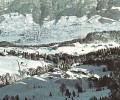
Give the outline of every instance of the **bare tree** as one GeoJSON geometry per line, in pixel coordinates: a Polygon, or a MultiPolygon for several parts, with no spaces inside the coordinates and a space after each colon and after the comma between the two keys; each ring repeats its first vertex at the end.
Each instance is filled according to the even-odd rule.
{"type": "Polygon", "coordinates": [[[66,90],[66,85],[65,84],[61,84],[60,89],[60,90],[62,94],[63,96],[63,94],[66,90]]]}

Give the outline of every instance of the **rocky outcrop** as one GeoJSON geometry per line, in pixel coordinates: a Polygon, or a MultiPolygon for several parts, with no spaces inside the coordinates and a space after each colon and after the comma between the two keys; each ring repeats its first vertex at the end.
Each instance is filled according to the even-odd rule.
{"type": "Polygon", "coordinates": [[[63,0],[65,1],[61,0],[14,0],[13,2],[8,9],[7,11],[6,9],[6,13],[16,12],[20,12],[19,13],[24,15],[28,14],[32,14],[33,16],[34,21],[37,23],[42,24],[42,21],[46,18],[48,19],[46,20],[51,20],[55,19],[57,21],[62,16],[76,16],[81,17],[87,14],[88,12],[95,11],[95,10],[97,6],[97,0],[63,0]]]}
{"type": "Polygon", "coordinates": [[[94,15],[98,14],[104,17],[110,18],[115,20],[119,20],[120,12],[118,9],[112,9],[112,7],[119,7],[120,5],[120,4],[119,0],[63,0],[65,1],[61,0],[14,0],[13,2],[8,8],[5,12],[5,13],[18,12],[21,14],[25,15],[28,14],[32,14],[33,16],[34,22],[41,24],[42,24],[44,20],[51,20],[55,19],[56,21],[60,19],[62,15],[63,16],[74,16],[81,17],[85,15],[89,16],[87,17],[89,18],[93,16],[94,15]]]}

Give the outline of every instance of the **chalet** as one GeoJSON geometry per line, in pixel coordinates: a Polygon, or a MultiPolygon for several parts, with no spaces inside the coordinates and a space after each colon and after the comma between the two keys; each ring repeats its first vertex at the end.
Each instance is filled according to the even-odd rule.
{"type": "Polygon", "coordinates": [[[70,72],[77,74],[82,74],[87,75],[91,72],[89,70],[81,68],[73,68],[69,70],[71,71],[70,72]]]}

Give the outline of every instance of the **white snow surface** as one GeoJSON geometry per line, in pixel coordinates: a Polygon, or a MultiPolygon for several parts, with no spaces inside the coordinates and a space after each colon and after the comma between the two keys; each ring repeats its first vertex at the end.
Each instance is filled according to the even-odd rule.
{"type": "MultiPolygon", "coordinates": [[[[21,81],[19,81],[10,85],[7,86],[0,89],[0,99],[6,94],[10,96],[14,96],[19,95],[20,99],[20,100],[24,100],[25,96],[31,100],[38,100],[42,99],[40,100],[63,100],[68,97],[64,96],[63,97],[59,89],[60,85],[60,84],[55,83],[56,78],[51,80],[46,78],[41,77],[37,78],[39,77],[29,77],[31,78],[27,78],[21,81]],[[52,93],[52,97],[49,96],[50,92],[52,93]],[[36,97],[33,99],[33,94],[36,97]],[[39,86],[42,86],[42,88],[39,88],[39,86]],[[34,87],[35,85],[35,89],[34,87]]],[[[108,92],[109,94],[110,90],[106,89],[105,90],[96,92],[97,91],[93,88],[94,89],[86,89],[86,92],[80,93],[79,92],[80,97],[74,97],[75,100],[89,100],[92,96],[96,96],[98,98],[108,96],[108,92]]],[[[67,86],[67,87],[72,93],[73,89],[76,93],[78,91],[72,86],[67,86]]],[[[78,93],[75,94],[78,95],[78,93]]]]}
{"type": "Polygon", "coordinates": [[[51,64],[43,61],[39,61],[29,60],[22,58],[11,56],[0,56],[0,75],[7,74],[5,73],[16,74],[20,74],[18,72],[19,68],[18,63],[19,62],[21,69],[22,70],[32,68],[37,68],[38,66],[43,67],[46,65],[47,65],[51,64]]]}
{"type": "MultiPolygon", "coordinates": [[[[88,82],[87,78],[91,77],[89,72],[92,71],[94,77],[98,78],[102,76],[107,75],[110,73],[108,72],[102,72],[102,69],[108,67],[104,65],[100,66],[87,65],[83,65],[75,66],[79,64],[73,64],[72,68],[66,72],[65,72],[58,69],[55,69],[59,71],[46,73],[39,76],[32,76],[34,77],[27,76],[22,79],[21,80],[4,87],[0,88],[0,99],[2,99],[5,95],[14,96],[19,95],[20,99],[20,100],[24,100],[25,96],[31,100],[38,100],[42,99],[43,100],[63,100],[67,97],[62,95],[59,88],[62,83],[66,83],[66,86],[72,93],[73,89],[76,93],[76,95],[80,94],[80,97],[74,97],[75,100],[79,100],[80,99],[85,100],[89,100],[92,96],[96,96],[98,98],[102,97],[107,96],[110,91],[111,90],[106,89],[102,91],[96,92],[96,90],[95,88],[91,89],[88,88],[88,82]],[[74,86],[75,82],[79,82],[82,80],[82,85],[83,90],[86,90],[86,92],[81,93],[77,93],[77,91],[74,86]],[[76,74],[71,71],[79,71],[86,72],[89,74],[87,75],[86,75],[78,73],[76,74]],[[64,78],[62,77],[65,73],[70,75],[70,78],[64,78]],[[52,93],[52,97],[49,96],[50,92],[52,93]],[[33,94],[36,97],[33,99],[33,94]],[[48,78],[51,77],[52,77],[52,79],[48,78]],[[42,89],[41,87],[42,85],[42,89]]],[[[50,64],[43,61],[39,61],[27,60],[26,59],[12,56],[0,56],[0,71],[1,71],[0,75],[8,73],[13,74],[19,74],[18,71],[19,67],[18,66],[17,59],[20,63],[21,69],[36,68],[39,66],[44,67],[44,66],[50,64]]]]}
{"type": "Polygon", "coordinates": [[[50,21],[46,20],[45,20],[43,25],[41,26],[33,22],[33,19],[31,14],[26,14],[26,16],[20,15],[22,14],[15,13],[5,14],[3,15],[5,19],[1,24],[0,22],[0,29],[1,29],[3,34],[0,35],[0,40],[3,41],[7,41],[19,44],[33,45],[38,44],[46,44],[56,42],[60,42],[74,39],[78,38],[82,38],[86,36],[88,33],[97,31],[99,32],[103,31],[118,30],[120,29],[120,23],[119,21],[115,21],[111,19],[109,19],[113,21],[113,23],[109,23],[101,24],[99,21],[100,17],[101,18],[107,19],[104,17],[102,17],[98,15],[96,15],[89,19],[85,16],[78,18],[75,16],[62,16],[58,23],[55,23],[55,20],[50,21]]]}
{"type": "MultiPolygon", "coordinates": [[[[55,20],[49,21],[45,20],[43,25],[41,26],[33,22],[33,19],[31,14],[26,14],[26,16],[21,15],[16,12],[17,13],[5,14],[2,16],[6,19],[0,23],[0,30],[2,30],[2,34],[0,34],[0,41],[5,41],[12,42],[18,44],[32,45],[41,44],[46,44],[55,42],[59,42],[78,38],[82,38],[84,37],[90,32],[114,30],[119,30],[120,28],[120,22],[117,22],[111,19],[114,22],[110,24],[111,23],[101,24],[99,21],[99,19],[104,17],[97,15],[89,19],[85,16],[81,17],[83,18],[78,18],[74,16],[62,16],[60,20],[55,25],[55,20]]],[[[0,89],[0,98],[1,100],[3,96],[7,94],[11,96],[15,95],[14,96],[18,94],[20,96],[21,100],[25,100],[24,99],[26,95],[30,100],[33,100],[32,96],[35,95],[35,100],[63,100],[67,97],[61,95],[61,94],[59,90],[60,84],[54,82],[57,80],[60,80],[60,82],[62,78],[56,77],[54,76],[63,74],[63,73],[59,71],[60,72],[48,73],[44,74],[39,77],[37,76],[31,77],[27,77],[27,78],[12,84],[4,87],[0,89]],[[53,96],[49,97],[49,92],[52,92],[53,96]],[[49,76],[53,76],[53,79],[48,79],[49,76]],[[44,88],[38,88],[38,86],[42,86],[44,88]],[[34,87],[34,84],[36,88],[32,88],[34,87]]],[[[0,47],[0,52],[3,52],[4,50],[8,51],[12,50],[24,52],[34,53],[34,52],[42,54],[46,54],[65,53],[75,55],[80,55],[85,54],[99,50],[119,46],[119,44],[113,42],[105,43],[100,43],[101,45],[95,43],[87,44],[81,44],[77,42],[73,44],[76,45],[72,47],[68,46],[57,47],[55,50],[50,47],[30,48],[22,48],[10,47],[6,48],[4,47],[0,47]],[[112,46],[110,45],[108,44],[112,44],[112,46]]],[[[87,83],[85,79],[86,78],[90,77],[91,76],[80,74],[82,75],[78,75],[74,76],[76,75],[70,71],[72,70],[77,71],[81,71],[85,72],[88,71],[92,71],[95,77],[99,78],[101,76],[107,75],[110,73],[108,72],[102,72],[102,69],[107,66],[104,65],[102,66],[83,65],[76,67],[75,67],[66,72],[68,74],[72,76],[68,80],[76,79],[76,77],[82,78],[83,82],[84,82],[83,87],[86,91],[87,92],[79,93],[80,97],[75,97],[75,100],[89,100],[89,98],[93,96],[97,96],[97,98],[99,98],[103,96],[107,96],[110,91],[106,89],[102,91],[96,92],[95,89],[91,89],[91,90],[86,87],[87,83]]],[[[0,56],[0,75],[7,74],[5,73],[15,74],[19,74],[18,71],[19,69],[17,61],[21,62],[20,63],[21,69],[36,68],[39,66],[43,67],[46,65],[51,64],[42,60],[40,61],[27,60],[23,58],[11,56],[0,56]]],[[[76,91],[74,87],[72,86],[67,86],[71,91],[74,90],[76,91]]],[[[120,8],[116,7],[112,7],[112,9],[115,9],[120,10],[120,8]]]]}
{"type": "Polygon", "coordinates": [[[72,55],[77,55],[75,56],[86,54],[88,53],[97,51],[103,49],[118,47],[120,46],[118,43],[113,42],[105,43],[100,43],[99,41],[99,43],[81,44],[78,42],[74,43],[74,46],[66,46],[58,47],[58,45],[55,45],[52,47],[38,47],[34,48],[36,47],[25,48],[9,47],[0,47],[0,52],[3,52],[4,50],[8,51],[13,50],[17,52],[18,51],[32,53],[48,54],[64,53],[66,53],[72,55]],[[53,47],[57,47],[55,48],[57,49],[53,49],[53,47]]]}
{"type": "Polygon", "coordinates": [[[107,66],[105,65],[98,66],[92,65],[78,65],[80,66],[75,66],[67,71],[66,73],[71,76],[72,79],[80,78],[83,79],[84,78],[95,77],[99,79],[101,77],[106,76],[104,75],[109,76],[110,75],[110,71],[104,72],[103,73],[103,68],[106,68],[107,70],[107,66]],[[84,73],[86,74],[83,74],[84,73]]]}
{"type": "Polygon", "coordinates": [[[111,9],[119,10],[120,12],[120,7],[115,7],[114,5],[111,9]]]}

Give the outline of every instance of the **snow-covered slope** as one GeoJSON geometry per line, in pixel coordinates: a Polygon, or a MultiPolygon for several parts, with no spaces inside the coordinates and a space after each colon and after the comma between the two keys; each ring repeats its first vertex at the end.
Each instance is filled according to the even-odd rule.
{"type": "Polygon", "coordinates": [[[76,55],[76,56],[90,53],[91,52],[95,52],[102,49],[106,49],[110,48],[119,47],[120,45],[119,43],[112,42],[106,43],[99,43],[101,42],[97,43],[89,43],[81,44],[78,42],[74,43],[73,42],[73,46],[60,46],[60,47],[57,45],[56,45],[49,47],[25,47],[27,48],[23,47],[25,48],[11,47],[6,47],[8,48],[4,47],[0,47],[0,52],[3,52],[3,54],[5,49],[6,52],[10,52],[8,51],[12,50],[16,52],[23,52],[34,53],[47,54],[51,54],[62,53],[60,54],[66,53],[72,55],[76,55]]]}
{"type": "Polygon", "coordinates": [[[37,61],[29,60],[17,57],[11,56],[0,56],[0,75],[2,75],[7,73],[14,74],[19,74],[17,75],[21,74],[18,72],[21,68],[21,70],[26,70],[27,72],[27,69],[32,68],[36,68],[40,66],[40,67],[44,67],[48,65],[50,65],[50,63],[45,62],[41,60],[42,61],[37,61]],[[19,61],[19,66],[18,64],[19,61]],[[19,68],[20,65],[20,69],[19,68]]]}
{"type": "Polygon", "coordinates": [[[40,26],[34,22],[31,14],[26,14],[26,17],[20,14],[16,13],[13,13],[9,14],[4,14],[5,19],[0,25],[0,29],[2,30],[0,36],[0,40],[3,41],[7,41],[22,45],[26,45],[45,44],[64,41],[75,39],[78,38],[82,38],[86,36],[89,33],[99,31],[97,32],[112,30],[119,30],[120,28],[120,22],[118,22],[114,20],[102,17],[98,15],[94,16],[89,19],[85,16],[81,17],[83,18],[78,18],[74,16],[63,16],[55,25],[55,20],[49,21],[44,21],[44,25],[40,26]],[[110,20],[113,22],[111,23],[103,23],[105,24],[100,23],[101,18],[105,20],[110,20]]]}
{"type": "MultiPolygon", "coordinates": [[[[60,91],[60,85],[64,83],[71,93],[74,90],[76,94],[75,100],[89,100],[93,96],[97,96],[97,98],[108,96],[110,90],[105,88],[104,86],[104,90],[96,91],[96,90],[97,84],[92,84],[94,88],[90,89],[89,84],[89,79],[93,78],[98,79],[104,75],[109,76],[111,72],[107,70],[107,65],[96,66],[98,65],[79,65],[78,67],[75,62],[72,66],[70,65],[70,69],[64,71],[59,68],[53,68],[57,65],[49,61],[41,59],[30,60],[28,56],[27,59],[21,58],[28,54],[30,57],[32,59],[33,55],[28,53],[33,53],[40,54],[46,57],[52,57],[48,54],[54,54],[58,53],[61,54],[65,53],[71,55],[77,56],[82,55],[93,52],[103,49],[111,48],[120,46],[119,31],[117,32],[115,31],[120,30],[120,4],[119,0],[0,0],[0,44],[7,44],[12,45],[10,42],[14,43],[16,47],[0,47],[0,88],[0,100],[6,95],[13,96],[20,95],[20,100],[24,100],[26,96],[30,100],[65,100],[66,96],[62,95],[60,91]],[[38,45],[43,44],[56,43],[54,42],[63,42],[63,45],[60,43],[51,46],[49,45],[46,47],[38,47],[40,46],[33,47],[21,46],[24,45],[38,45]],[[85,92],[78,94],[74,84],[78,82],[85,92]],[[11,50],[15,51],[16,53],[21,52],[26,52],[22,54],[24,55],[11,56],[7,52],[11,50]],[[64,45],[64,41],[72,40],[73,39],[78,39],[78,41],[72,42],[74,41],[65,42],[69,44],[64,45]],[[51,97],[49,96],[50,92],[53,93],[51,97]],[[102,72],[105,67],[106,71],[102,72]],[[17,45],[22,45],[18,48],[17,45]],[[109,31],[108,33],[102,31],[109,31]],[[113,32],[110,30],[116,30],[113,32]],[[114,33],[119,35],[113,35],[114,33]],[[79,39],[83,37],[85,39],[79,39]],[[80,94],[80,97],[76,96],[80,94]],[[49,67],[51,68],[49,71],[49,67]]],[[[67,64],[62,66],[67,67],[67,64]]],[[[62,64],[67,63],[63,61],[62,64]]]]}
{"type": "MultiPolygon", "coordinates": [[[[104,96],[108,96],[109,90],[105,88],[103,91],[98,91],[97,93],[95,88],[91,89],[89,89],[88,82],[88,80],[86,80],[92,76],[90,76],[90,72],[94,77],[98,78],[104,75],[108,75],[110,73],[108,72],[102,72],[102,69],[107,67],[105,65],[99,66],[85,65],[81,65],[79,66],[73,66],[72,69],[69,70],[65,72],[60,70],[55,72],[51,72],[43,74],[40,76],[26,77],[26,78],[16,82],[12,84],[1,88],[0,91],[0,99],[2,99],[5,95],[14,96],[19,95],[20,99],[20,100],[24,100],[25,96],[26,97],[32,100],[38,100],[42,98],[42,100],[61,100],[66,98],[67,96],[62,95],[59,88],[62,83],[66,84],[66,88],[68,88],[72,93],[73,89],[76,93],[76,97],[75,98],[74,96],[75,100],[83,99],[81,100],[88,100],[93,96],[97,96],[97,98],[104,97],[104,96]],[[74,86],[76,82],[80,82],[79,83],[82,87],[85,92],[81,93],[77,93],[77,91],[74,86]],[[65,75],[65,73],[71,76],[68,78],[64,78],[63,75],[65,75]],[[79,73],[76,71],[81,71],[85,73],[87,71],[86,75],[83,74],[79,72],[79,73]],[[49,96],[50,92],[52,93],[52,97],[49,96]],[[77,97],[77,95],[80,95],[80,97],[77,97]],[[81,84],[81,80],[82,78],[82,82],[81,84]],[[99,75],[95,74],[98,73],[99,75]],[[61,77],[58,76],[60,75],[61,77]],[[34,94],[34,99],[33,97],[34,94]],[[75,73],[76,72],[78,73],[75,73]],[[78,77],[79,76],[81,77],[78,77]]],[[[10,68],[8,68],[7,70],[8,72],[10,68]]],[[[15,63],[11,64],[14,65],[14,64],[15,63]]],[[[6,62],[1,62],[4,63],[6,62]]],[[[10,67],[12,68],[11,65],[10,67]]],[[[76,65],[75,63],[74,65],[76,65]]]]}
{"type": "Polygon", "coordinates": [[[119,0],[70,0],[72,1],[66,0],[55,0],[57,1],[51,0],[16,0],[10,1],[12,0],[6,0],[8,1],[1,0],[1,3],[2,1],[4,6],[7,2],[8,4],[7,8],[6,5],[5,8],[1,6],[0,15],[0,41],[7,41],[12,42],[18,44],[34,45],[37,44],[46,44],[55,42],[59,42],[63,41],[70,40],[77,38],[81,38],[85,37],[88,33],[98,31],[98,32],[102,31],[119,30],[120,28],[120,22],[119,0]]]}
{"type": "MultiPolygon", "coordinates": [[[[80,95],[80,97],[74,97],[75,100],[83,99],[84,100],[88,100],[93,96],[97,96],[97,98],[108,96],[108,94],[110,91],[110,90],[105,88],[104,90],[96,92],[96,88],[90,89],[88,84],[89,84],[88,78],[94,77],[99,79],[99,78],[104,76],[104,75],[108,76],[110,73],[109,71],[103,72],[103,68],[106,68],[107,70],[107,66],[105,65],[97,66],[96,64],[95,66],[91,65],[79,65],[79,67],[76,63],[71,66],[72,68],[67,71],[63,71],[58,68],[54,68],[55,72],[49,72],[42,74],[41,74],[38,76],[31,76],[24,75],[24,77],[20,77],[20,79],[15,79],[17,80],[21,80],[6,86],[0,88],[0,99],[2,99],[5,95],[14,96],[19,95],[20,99],[20,100],[24,100],[25,97],[30,98],[28,99],[35,100],[33,99],[40,100],[42,97],[42,100],[61,100],[67,98],[66,96],[62,95],[59,88],[62,83],[66,84],[66,86],[72,93],[73,89],[76,93],[76,95],[80,95]],[[79,82],[85,92],[81,93],[77,93],[77,91],[74,86],[76,82],[79,82]],[[49,96],[50,92],[52,93],[52,97],[49,96]],[[67,75],[68,77],[65,76],[67,75]]],[[[16,75],[16,74],[20,76],[19,70],[19,66],[20,66],[21,70],[27,71],[29,69],[33,68],[33,69],[38,67],[39,66],[45,68],[46,65],[51,65],[51,63],[47,62],[46,62],[43,60],[33,61],[35,60],[29,60],[19,57],[10,56],[6,55],[8,56],[0,56],[0,66],[1,75],[5,75],[7,73],[13,74],[16,75]]],[[[60,53],[61,51],[50,51],[50,47],[46,48],[34,48],[34,51],[32,48],[28,48],[22,49],[23,48],[18,48],[12,47],[14,48],[8,47],[10,48],[1,47],[0,50],[0,52],[6,52],[12,50],[26,52],[28,51],[30,53],[34,52],[39,53],[37,52],[44,53],[53,53],[55,54],[56,52],[60,53]]],[[[109,47],[109,44],[107,43],[102,43],[102,44],[98,46],[98,44],[86,44],[74,43],[75,47],[73,48],[79,48],[77,51],[81,50],[81,48],[85,50],[85,49],[94,48],[93,51],[95,48],[99,49],[109,47]]],[[[110,43],[114,45],[111,47],[115,47],[119,45],[120,44],[110,43]]],[[[62,48],[65,48],[63,47],[58,47],[59,50],[61,48],[62,51],[62,52],[66,52],[62,48]]],[[[70,54],[75,54],[71,50],[70,54]]],[[[68,47],[69,49],[68,51],[73,47],[68,47]]],[[[68,54],[70,53],[69,52],[67,52],[68,54]]]]}
{"type": "MultiPolygon", "coordinates": [[[[20,100],[24,100],[25,98],[26,97],[31,100],[41,100],[39,99],[46,100],[63,100],[68,97],[66,96],[62,96],[62,95],[59,89],[60,85],[60,84],[55,83],[55,79],[49,80],[51,79],[47,79],[40,77],[41,78],[37,77],[31,77],[33,78],[28,78],[21,81],[15,83],[11,85],[4,87],[0,89],[0,97],[1,97],[0,99],[4,97],[5,95],[6,94],[10,96],[14,96],[19,95],[20,99],[20,100]],[[51,91],[52,95],[51,98],[49,95],[51,91]],[[33,97],[34,94],[34,99],[33,97]],[[35,89],[34,87],[35,85],[35,89]]],[[[94,89],[87,89],[87,91],[82,93],[77,93],[75,94],[78,95],[78,94],[81,96],[79,97],[74,97],[75,100],[80,100],[80,99],[84,100],[88,100],[93,96],[97,96],[97,98],[108,96],[109,91],[110,92],[108,89],[104,89],[106,90],[96,92],[96,90],[94,89]]],[[[71,92],[74,90],[76,92],[78,91],[73,87],[69,86],[67,86],[68,90],[69,88],[71,92]]]]}

